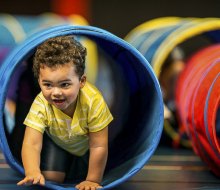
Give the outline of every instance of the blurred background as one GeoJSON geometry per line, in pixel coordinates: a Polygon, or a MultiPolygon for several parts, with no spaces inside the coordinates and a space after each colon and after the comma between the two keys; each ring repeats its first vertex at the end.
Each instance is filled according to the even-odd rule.
{"type": "Polygon", "coordinates": [[[170,0],[137,0],[133,1],[121,0],[112,0],[108,1],[98,0],[40,0],[36,1],[22,0],[17,1],[11,0],[0,0],[0,12],[2,13],[26,15],[38,15],[47,12],[52,12],[57,13],[63,15],[76,14],[80,14],[88,20],[90,24],[107,30],[119,36],[119,37],[123,37],[136,26],[154,18],[168,16],[193,17],[220,17],[219,7],[220,3],[218,0],[186,0],[182,1],[170,0]],[[78,6],[72,6],[69,4],[74,4],[78,6]]]}

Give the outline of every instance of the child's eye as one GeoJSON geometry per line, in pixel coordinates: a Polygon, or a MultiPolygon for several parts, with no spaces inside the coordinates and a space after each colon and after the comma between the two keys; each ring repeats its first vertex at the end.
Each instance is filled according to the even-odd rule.
{"type": "Polygon", "coordinates": [[[44,86],[48,88],[51,88],[53,86],[49,83],[43,83],[43,87],[44,86]]]}
{"type": "Polygon", "coordinates": [[[61,86],[61,88],[67,88],[71,85],[68,83],[62,83],[61,86]]]}

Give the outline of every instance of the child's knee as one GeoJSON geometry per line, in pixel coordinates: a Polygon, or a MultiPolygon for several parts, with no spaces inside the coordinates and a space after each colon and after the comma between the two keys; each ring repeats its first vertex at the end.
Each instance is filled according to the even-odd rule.
{"type": "Polygon", "coordinates": [[[45,180],[52,181],[58,183],[63,183],[66,175],[64,172],[52,171],[42,171],[43,176],[44,174],[45,180]]]}

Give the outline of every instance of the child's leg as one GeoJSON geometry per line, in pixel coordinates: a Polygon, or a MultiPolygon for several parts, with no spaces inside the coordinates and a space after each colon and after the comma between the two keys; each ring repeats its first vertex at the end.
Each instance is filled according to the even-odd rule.
{"type": "Polygon", "coordinates": [[[64,172],[52,171],[42,171],[43,176],[44,176],[47,181],[52,181],[58,183],[63,183],[66,175],[64,172]]]}
{"type": "Polygon", "coordinates": [[[42,150],[41,155],[41,169],[43,176],[44,174],[45,179],[51,181],[59,183],[63,183],[66,176],[66,173],[69,167],[70,164],[71,166],[72,159],[72,155],[71,155],[67,152],[58,146],[45,134],[44,137],[42,150]]]}

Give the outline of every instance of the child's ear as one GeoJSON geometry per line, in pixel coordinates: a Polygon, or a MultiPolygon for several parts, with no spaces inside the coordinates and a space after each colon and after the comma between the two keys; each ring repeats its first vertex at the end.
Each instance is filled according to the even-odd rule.
{"type": "Polygon", "coordinates": [[[86,80],[86,75],[82,75],[81,79],[80,80],[80,88],[83,88],[85,84],[87,79],[86,80]]]}

